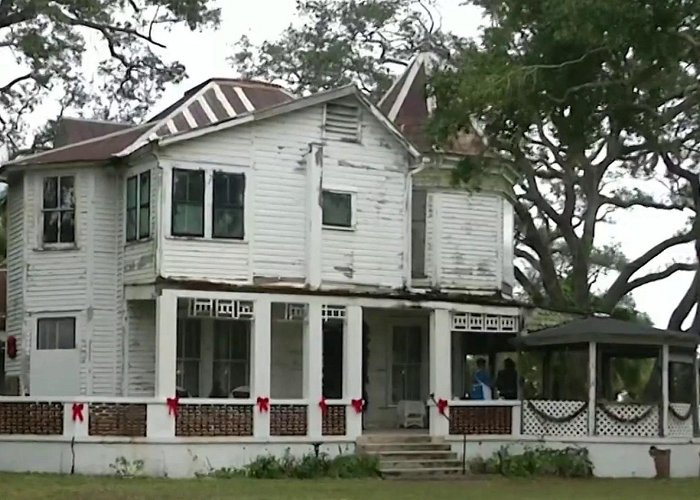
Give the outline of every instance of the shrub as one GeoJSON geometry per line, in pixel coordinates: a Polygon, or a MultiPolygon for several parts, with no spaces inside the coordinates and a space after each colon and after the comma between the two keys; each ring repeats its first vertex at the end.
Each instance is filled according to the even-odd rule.
{"type": "MultiPolygon", "coordinates": [[[[511,455],[507,447],[503,447],[490,458],[485,461],[481,467],[484,473],[499,473],[505,476],[519,477],[540,476],[553,476],[571,478],[587,478],[592,476],[593,466],[589,458],[587,449],[570,447],[563,449],[556,449],[540,447],[535,449],[527,448],[522,454],[511,455]]],[[[477,472],[471,467],[472,472],[477,472]]]]}

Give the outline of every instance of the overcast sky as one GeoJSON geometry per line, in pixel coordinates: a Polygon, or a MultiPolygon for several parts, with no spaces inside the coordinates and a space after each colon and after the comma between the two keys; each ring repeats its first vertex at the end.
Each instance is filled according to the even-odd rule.
{"type": "MultiPolygon", "coordinates": [[[[191,33],[182,28],[160,37],[167,46],[167,55],[178,59],[185,64],[189,77],[185,82],[169,90],[156,108],[161,109],[170,102],[180,97],[184,91],[202,81],[212,77],[235,77],[225,58],[232,53],[231,44],[245,34],[256,43],[274,37],[292,21],[296,0],[259,0],[243,2],[220,0],[219,4],[222,8],[222,27],[216,32],[191,33]]],[[[683,217],[676,213],[667,213],[646,209],[640,209],[617,217],[617,223],[600,229],[601,240],[618,241],[629,258],[637,257],[660,240],[669,236],[682,227],[683,217]]],[[[640,288],[634,295],[640,309],[649,313],[657,325],[664,326],[671,312],[686,289],[691,279],[690,273],[684,273],[658,283],[640,288]]],[[[474,35],[482,21],[477,10],[459,5],[463,0],[438,0],[444,28],[466,36],[474,35]]],[[[661,260],[647,271],[659,270],[662,265],[674,259],[687,260],[693,255],[689,246],[669,253],[665,261],[661,260]]],[[[0,61],[3,68],[8,61],[0,61]]]]}

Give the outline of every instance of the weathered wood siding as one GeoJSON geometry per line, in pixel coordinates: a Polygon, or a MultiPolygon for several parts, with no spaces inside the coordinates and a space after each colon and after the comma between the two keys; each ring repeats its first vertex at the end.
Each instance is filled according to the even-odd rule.
{"type": "Polygon", "coordinates": [[[155,388],[155,326],[156,322],[155,313],[155,301],[128,301],[127,306],[127,319],[128,334],[126,362],[127,366],[126,375],[126,387],[125,392],[127,396],[153,396],[155,388]]]}
{"type": "Polygon", "coordinates": [[[501,195],[493,193],[475,193],[453,191],[430,193],[426,230],[426,271],[434,285],[443,288],[483,291],[501,290],[503,281],[504,245],[506,238],[504,234],[504,204],[501,195]]]}
{"type": "MultiPolygon", "coordinates": [[[[242,126],[169,147],[160,153],[164,190],[162,227],[167,228],[160,240],[161,247],[160,274],[172,278],[251,283],[272,281],[303,282],[306,274],[305,259],[307,249],[306,174],[304,160],[311,143],[323,143],[323,186],[356,191],[356,228],[352,231],[323,230],[321,263],[324,285],[376,285],[398,287],[404,283],[403,258],[409,243],[406,236],[408,159],[402,147],[367,113],[363,113],[361,142],[355,143],[323,139],[323,106],[317,106],[253,124],[242,126]],[[195,238],[174,238],[169,236],[171,168],[197,168],[238,171],[246,173],[246,235],[244,241],[226,241],[195,238]]],[[[210,211],[212,206],[205,204],[205,210],[210,211]]]]}
{"type": "Polygon", "coordinates": [[[25,359],[27,347],[23,337],[23,332],[25,328],[24,297],[25,268],[24,263],[25,254],[24,215],[24,176],[13,176],[9,179],[6,204],[7,216],[7,233],[6,237],[7,253],[7,308],[6,331],[8,335],[15,336],[17,340],[18,354],[15,359],[5,359],[6,376],[20,376],[23,372],[22,367],[25,359]]]}
{"type": "Polygon", "coordinates": [[[157,167],[157,159],[150,155],[148,158],[137,161],[124,173],[121,183],[121,194],[119,198],[121,218],[121,235],[120,244],[124,246],[124,283],[128,285],[153,283],[155,278],[156,246],[158,226],[158,215],[159,193],[161,178],[161,172],[157,167]],[[150,187],[151,191],[150,204],[150,237],[146,239],[127,243],[124,236],[125,224],[126,178],[145,172],[150,170],[150,187]]]}

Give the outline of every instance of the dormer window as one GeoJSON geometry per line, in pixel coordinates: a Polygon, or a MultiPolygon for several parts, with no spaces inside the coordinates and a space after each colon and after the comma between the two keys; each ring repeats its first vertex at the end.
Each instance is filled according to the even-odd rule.
{"type": "Polygon", "coordinates": [[[44,244],[71,244],[75,242],[75,209],[74,176],[53,176],[44,178],[43,187],[43,202],[42,206],[43,226],[43,233],[42,240],[44,244]]]}
{"type": "Polygon", "coordinates": [[[360,109],[358,106],[338,103],[327,103],[325,107],[325,118],[324,125],[326,138],[357,143],[360,139],[360,109]]]}

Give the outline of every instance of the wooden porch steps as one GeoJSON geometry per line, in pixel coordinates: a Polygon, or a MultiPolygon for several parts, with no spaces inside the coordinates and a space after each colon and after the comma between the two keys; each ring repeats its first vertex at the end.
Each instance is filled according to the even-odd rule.
{"type": "Polygon", "coordinates": [[[359,438],[357,442],[357,452],[376,457],[379,461],[379,466],[382,477],[389,479],[444,479],[456,476],[462,477],[462,463],[457,454],[452,451],[450,445],[438,439],[434,439],[427,435],[409,434],[379,434],[375,435],[366,435],[359,438]]]}

